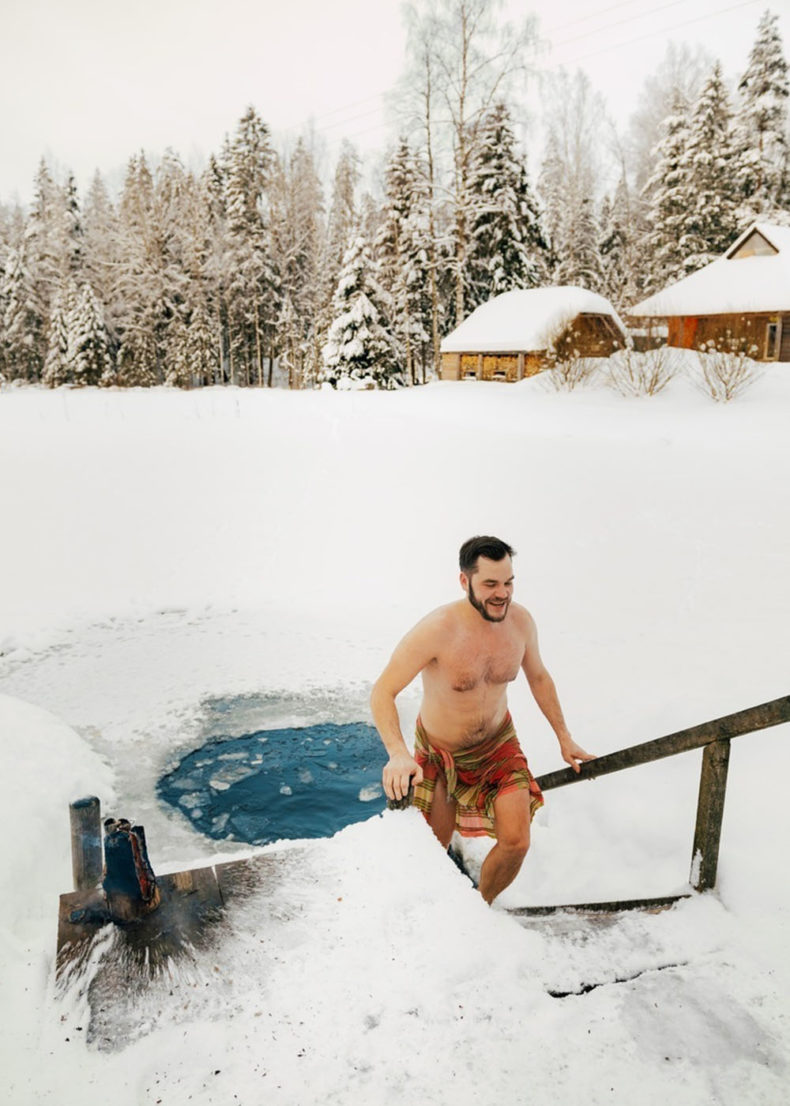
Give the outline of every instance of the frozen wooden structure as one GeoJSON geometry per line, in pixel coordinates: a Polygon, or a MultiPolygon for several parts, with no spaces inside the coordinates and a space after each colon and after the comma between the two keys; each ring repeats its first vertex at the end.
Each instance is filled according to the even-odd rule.
{"type": "Polygon", "coordinates": [[[626,316],[628,323],[636,327],[667,326],[667,345],[686,349],[703,349],[712,345],[717,349],[744,351],[758,361],[790,361],[790,228],[759,222],[746,229],[722,257],[631,307],[626,316]]]}
{"type": "Polygon", "coordinates": [[[602,296],[574,286],[559,286],[506,292],[481,305],[441,341],[441,376],[443,380],[475,379],[515,382],[551,366],[553,356],[607,357],[625,344],[626,331],[613,306],[602,296]]]}

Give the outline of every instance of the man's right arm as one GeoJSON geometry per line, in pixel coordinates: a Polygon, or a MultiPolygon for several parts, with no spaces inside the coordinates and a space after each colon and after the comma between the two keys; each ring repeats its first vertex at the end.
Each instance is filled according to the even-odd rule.
{"type": "Polygon", "coordinates": [[[423,777],[422,770],[409,751],[402,734],[395,698],[435,658],[437,637],[436,624],[437,616],[436,612],[421,621],[398,644],[389,662],[373,686],[370,701],[374,722],[390,758],[383,771],[382,780],[385,792],[390,799],[403,799],[408,793],[410,783],[419,784],[423,777]]]}

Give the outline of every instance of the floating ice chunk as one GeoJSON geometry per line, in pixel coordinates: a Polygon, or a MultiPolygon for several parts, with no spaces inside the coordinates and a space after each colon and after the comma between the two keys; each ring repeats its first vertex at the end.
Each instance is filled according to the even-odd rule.
{"type": "Polygon", "coordinates": [[[219,754],[217,758],[219,760],[246,760],[250,753],[246,750],[236,752],[224,753],[219,754]]]}
{"type": "Polygon", "coordinates": [[[308,785],[314,782],[314,778],[311,772],[307,769],[300,769],[298,775],[299,780],[303,783],[308,785]]]}
{"type": "Polygon", "coordinates": [[[189,810],[195,809],[201,806],[205,797],[202,792],[195,791],[182,795],[179,800],[179,804],[189,810]]]}
{"type": "Polygon", "coordinates": [[[196,820],[202,816],[202,811],[198,806],[191,811],[191,817],[196,820]]]}
{"type": "Polygon", "coordinates": [[[282,784],[279,790],[279,793],[285,796],[289,796],[293,794],[292,788],[286,784],[282,784]]]}
{"type": "Polygon", "coordinates": [[[192,776],[188,776],[180,779],[172,779],[168,781],[168,785],[174,789],[187,791],[188,790],[194,790],[201,786],[201,781],[192,776]]]}
{"type": "Polygon", "coordinates": [[[237,782],[255,774],[255,768],[247,764],[230,763],[220,766],[212,775],[209,781],[210,787],[217,791],[224,791],[237,782]]]}
{"type": "Polygon", "coordinates": [[[225,812],[220,815],[212,819],[212,828],[214,832],[221,832],[225,829],[229,816],[229,812],[225,812]]]}
{"type": "Polygon", "coordinates": [[[380,797],[382,793],[381,785],[375,784],[361,788],[358,797],[360,802],[367,802],[372,801],[380,797]]]}

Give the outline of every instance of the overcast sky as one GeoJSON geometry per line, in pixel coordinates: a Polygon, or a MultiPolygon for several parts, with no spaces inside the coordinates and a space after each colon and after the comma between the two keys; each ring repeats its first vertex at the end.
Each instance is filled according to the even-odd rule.
{"type": "MultiPolygon", "coordinates": [[[[96,168],[117,184],[129,155],[142,148],[155,157],[171,145],[189,165],[198,166],[234,127],[247,104],[253,103],[281,143],[311,121],[332,150],[345,135],[365,151],[385,146],[389,136],[382,99],[402,70],[405,40],[399,0],[134,0],[0,0],[0,201],[29,201],[37,164],[43,155],[60,176],[70,168],[84,189],[96,168]]],[[[535,13],[548,48],[536,62],[543,68],[584,68],[618,123],[626,123],[646,76],[659,64],[669,41],[700,43],[721,60],[727,77],[736,77],[744,68],[761,13],[768,7],[779,15],[786,56],[790,56],[790,0],[642,0],[509,0],[510,15],[535,13]]]]}

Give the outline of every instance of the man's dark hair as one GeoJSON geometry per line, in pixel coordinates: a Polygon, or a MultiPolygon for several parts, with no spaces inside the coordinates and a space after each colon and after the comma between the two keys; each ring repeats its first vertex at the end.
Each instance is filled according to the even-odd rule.
{"type": "Polygon", "coordinates": [[[473,537],[464,542],[460,549],[459,558],[460,571],[470,578],[476,572],[478,559],[482,556],[494,561],[501,561],[507,556],[514,556],[515,552],[509,544],[495,537],[486,535],[473,537]]]}

